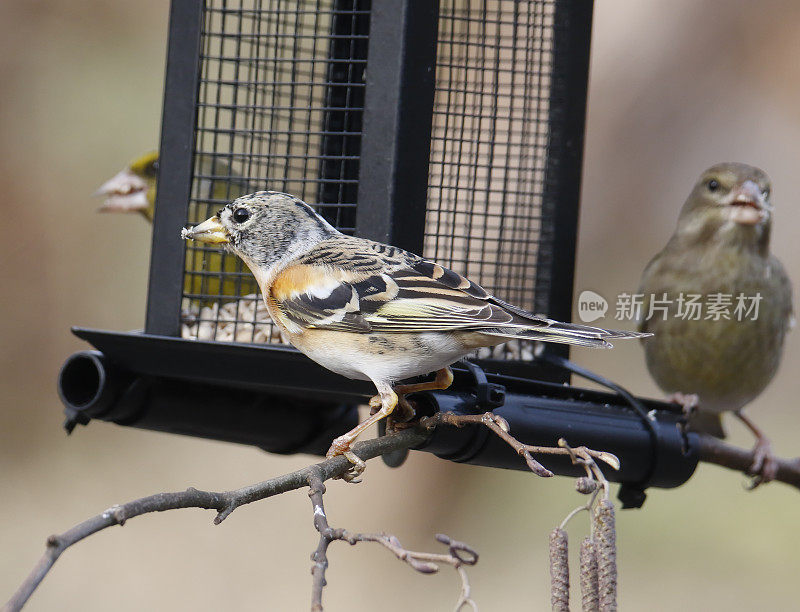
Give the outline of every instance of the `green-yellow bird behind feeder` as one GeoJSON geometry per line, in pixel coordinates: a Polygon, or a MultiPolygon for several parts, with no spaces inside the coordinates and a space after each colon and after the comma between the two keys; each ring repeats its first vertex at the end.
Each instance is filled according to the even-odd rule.
{"type": "MultiPolygon", "coordinates": [[[[218,250],[188,250],[186,257],[185,268],[187,273],[183,290],[188,295],[205,296],[197,299],[212,299],[216,296],[236,296],[252,294],[258,290],[255,280],[234,256],[221,254],[218,250]],[[225,275],[221,280],[220,271],[225,275]]],[[[156,198],[156,186],[158,171],[159,155],[157,151],[151,151],[135,159],[124,169],[103,184],[94,195],[104,197],[104,202],[98,211],[141,214],[148,222],[153,223],[156,198]]],[[[246,181],[233,172],[229,166],[217,158],[207,155],[199,155],[196,174],[200,178],[199,197],[219,201],[220,206],[248,192],[246,181]]],[[[201,221],[207,216],[205,211],[195,211],[199,217],[188,221],[201,221]]]]}

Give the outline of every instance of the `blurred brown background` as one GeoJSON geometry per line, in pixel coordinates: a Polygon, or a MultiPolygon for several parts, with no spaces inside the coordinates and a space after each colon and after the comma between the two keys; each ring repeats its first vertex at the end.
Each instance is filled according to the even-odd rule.
{"type": "MultiPolygon", "coordinates": [[[[67,355],[83,346],[67,332],[72,324],[119,330],[142,327],[149,251],[149,228],[139,219],[97,215],[90,193],[131,158],[158,143],[168,2],[6,1],[0,4],[0,188],[3,194],[2,359],[0,390],[0,599],[5,599],[42,554],[44,537],[118,502],[163,490],[236,487],[305,465],[307,457],[271,457],[253,449],[96,424],[65,437],[55,387],[56,370],[67,355]]],[[[735,160],[759,165],[771,174],[776,212],[773,247],[796,282],[800,284],[799,193],[800,4],[786,0],[645,1],[599,0],[596,6],[584,185],[576,290],[593,289],[612,300],[619,292],[636,290],[641,269],[672,232],[678,209],[699,172],[716,161],[735,160]]],[[[29,604],[30,610],[285,610],[306,609],[309,597],[309,555],[316,542],[307,496],[299,492],[241,509],[219,527],[211,526],[211,512],[190,510],[145,517],[95,536],[66,553],[29,604]]],[[[745,493],[742,475],[703,465],[688,484],[676,491],[651,491],[644,510],[619,514],[620,607],[625,610],[795,610],[800,496],[780,483],[745,493]]],[[[409,547],[434,550],[433,532],[444,532],[475,545],[482,557],[470,574],[481,610],[547,609],[547,533],[580,500],[570,479],[538,480],[528,475],[449,465],[423,454],[394,472],[375,463],[361,486],[330,485],[327,503],[332,523],[357,530],[391,530],[409,547]]],[[[330,610],[444,610],[454,603],[459,581],[446,567],[438,576],[419,576],[376,547],[333,545],[325,600],[330,610]]],[[[749,408],[784,456],[799,455],[800,336],[790,337],[783,365],[772,386],[749,408]]],[[[646,374],[639,345],[622,342],[613,353],[575,350],[574,358],[642,394],[659,395],[646,374]]],[[[748,445],[752,442],[736,423],[729,423],[733,441],[748,445]]],[[[582,536],[580,520],[570,534],[574,543],[582,536]]]]}

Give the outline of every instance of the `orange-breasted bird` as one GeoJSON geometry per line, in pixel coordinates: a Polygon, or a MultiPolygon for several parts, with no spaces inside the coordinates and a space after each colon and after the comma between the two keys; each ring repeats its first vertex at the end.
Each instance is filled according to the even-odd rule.
{"type": "Polygon", "coordinates": [[[354,466],[347,480],[357,477],[364,470],[364,463],[350,451],[351,444],[366,428],[392,413],[403,395],[417,391],[448,388],[453,379],[449,366],[480,347],[496,346],[514,338],[610,348],[608,340],[642,336],[638,333],[613,331],[554,321],[528,312],[495,297],[468,279],[434,262],[392,246],[341,234],[302,200],[284,193],[265,191],[237,198],[204,223],[182,231],[181,237],[221,246],[242,258],[258,282],[271,317],[291,343],[317,363],[348,378],[373,381],[379,394],[369,401],[375,413],[345,435],[335,438],[327,456],[345,454],[354,466]],[[395,382],[436,371],[435,381],[397,386],[395,382]]]}

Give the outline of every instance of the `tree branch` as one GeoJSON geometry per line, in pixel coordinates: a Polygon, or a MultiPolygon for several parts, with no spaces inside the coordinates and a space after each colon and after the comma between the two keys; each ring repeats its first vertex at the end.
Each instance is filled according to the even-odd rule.
{"type": "MultiPolygon", "coordinates": [[[[202,491],[192,488],[179,492],[161,493],[114,506],[60,534],[50,536],[47,540],[45,553],[18,589],[3,608],[2,612],[15,612],[21,609],[61,555],[66,549],[89,536],[113,525],[123,525],[127,520],[143,514],[183,508],[197,508],[217,510],[214,524],[219,524],[240,506],[293,490],[310,486],[311,478],[318,478],[321,482],[344,474],[353,465],[344,457],[338,456],[293,472],[238,489],[222,492],[202,491]]],[[[479,415],[454,415],[450,413],[439,413],[422,421],[419,426],[410,427],[379,438],[363,441],[354,445],[353,452],[365,461],[390,452],[415,447],[425,441],[432,429],[441,424],[460,426],[471,424],[483,424],[499,436],[523,457],[533,472],[545,476],[552,474],[532,458],[531,454],[544,453],[570,454],[569,449],[540,447],[525,445],[509,434],[507,422],[491,413],[479,415]]],[[[702,433],[698,438],[697,450],[700,461],[719,465],[748,475],[754,459],[753,452],[733,446],[702,433]]],[[[800,458],[790,460],[777,458],[778,470],[776,480],[800,489],[800,458]]],[[[372,538],[396,553],[406,551],[390,536],[380,535],[372,538]]],[[[613,464],[616,458],[606,453],[583,449],[594,458],[613,464]]],[[[463,567],[455,566],[462,578],[462,603],[470,603],[463,567]]],[[[397,554],[401,558],[413,566],[413,562],[397,554]]],[[[324,584],[324,569],[321,578],[324,584]]]]}
{"type": "MultiPolygon", "coordinates": [[[[697,448],[699,461],[714,464],[752,476],[750,469],[755,459],[753,450],[746,450],[726,443],[719,439],[707,434],[697,434],[698,443],[697,448]]],[[[775,457],[778,468],[775,480],[800,489],[800,458],[788,459],[775,457]]]]}
{"type": "MultiPolygon", "coordinates": [[[[63,552],[71,546],[97,532],[115,525],[123,525],[127,520],[143,514],[183,508],[197,508],[217,510],[214,524],[222,523],[237,507],[307,486],[312,475],[323,481],[344,474],[352,465],[345,457],[339,456],[305,468],[255,484],[224,492],[208,492],[190,488],[182,492],[160,493],[112,507],[62,533],[47,538],[45,553],[25,580],[3,608],[3,612],[16,612],[22,608],[63,552]]],[[[417,427],[390,435],[357,443],[353,448],[353,452],[365,461],[395,450],[406,449],[420,444],[428,437],[428,431],[417,427]]]]}
{"type": "Polygon", "coordinates": [[[376,542],[388,549],[400,560],[406,563],[418,572],[427,574],[436,573],[439,569],[437,563],[449,564],[457,570],[461,579],[461,592],[455,607],[456,612],[468,605],[476,612],[478,607],[470,597],[470,586],[463,566],[477,563],[478,553],[464,543],[451,540],[448,536],[437,534],[436,539],[450,548],[448,554],[416,552],[404,548],[395,536],[383,533],[377,534],[352,533],[344,529],[330,527],[323,501],[325,486],[320,476],[312,471],[308,479],[309,493],[313,509],[314,525],[320,535],[318,546],[312,555],[312,612],[322,612],[322,597],[323,589],[326,584],[325,575],[328,565],[327,550],[332,541],[341,540],[353,545],[362,542],[376,542]]]}

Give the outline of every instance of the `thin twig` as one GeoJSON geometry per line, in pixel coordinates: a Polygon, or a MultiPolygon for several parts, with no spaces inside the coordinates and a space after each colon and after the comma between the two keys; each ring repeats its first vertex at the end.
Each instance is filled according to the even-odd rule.
{"type": "MultiPolygon", "coordinates": [[[[560,446],[556,447],[529,445],[523,443],[510,434],[509,424],[502,418],[490,412],[472,415],[449,413],[438,413],[421,421],[426,427],[434,427],[439,424],[461,427],[471,424],[479,424],[484,425],[509,445],[518,454],[524,458],[530,470],[541,477],[552,477],[554,474],[533,458],[532,454],[565,455],[573,455],[572,450],[560,446]]],[[[591,450],[585,447],[580,447],[581,451],[586,453],[594,459],[600,460],[611,465],[615,469],[619,469],[619,459],[611,453],[591,450]]]]}
{"type": "Polygon", "coordinates": [[[558,527],[564,530],[572,518],[574,518],[578,514],[584,511],[590,512],[598,494],[599,490],[597,490],[593,492],[592,491],[590,500],[585,504],[575,508],[567,514],[558,527]]]}
{"type": "Polygon", "coordinates": [[[326,584],[325,575],[328,565],[327,550],[332,541],[341,540],[353,545],[362,542],[376,542],[388,549],[400,560],[406,563],[420,573],[430,574],[438,572],[439,568],[438,564],[449,564],[457,570],[461,581],[461,590],[455,610],[461,610],[466,604],[477,612],[477,606],[470,596],[470,585],[464,567],[474,565],[478,559],[478,553],[464,543],[453,540],[442,534],[435,535],[438,541],[448,546],[448,554],[441,554],[412,551],[404,548],[396,536],[389,534],[352,533],[344,529],[330,527],[324,505],[323,496],[325,492],[325,486],[320,475],[312,471],[308,479],[309,493],[313,509],[314,525],[320,536],[318,545],[312,556],[312,612],[322,612],[322,597],[323,589],[326,584]]]}
{"type": "Polygon", "coordinates": [[[562,437],[558,442],[559,447],[567,450],[573,463],[582,466],[588,476],[579,478],[576,482],[576,489],[580,492],[591,496],[587,503],[576,508],[567,515],[560,524],[560,528],[564,529],[568,523],[574,516],[583,511],[591,511],[594,504],[600,492],[603,491],[603,499],[609,499],[610,484],[596,463],[590,450],[583,446],[575,448],[570,447],[562,437]]]}

